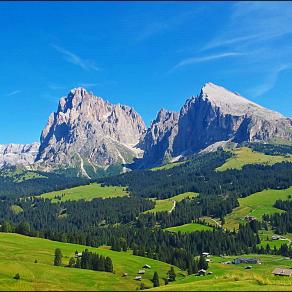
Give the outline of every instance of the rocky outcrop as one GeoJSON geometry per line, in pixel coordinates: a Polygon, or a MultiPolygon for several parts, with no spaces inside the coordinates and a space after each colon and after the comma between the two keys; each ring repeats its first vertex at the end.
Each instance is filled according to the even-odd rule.
{"type": "Polygon", "coordinates": [[[0,168],[6,165],[21,165],[28,166],[33,164],[37,155],[39,147],[39,143],[36,142],[32,144],[4,144],[0,145],[0,168]]]}
{"type": "Polygon", "coordinates": [[[199,95],[188,99],[178,114],[174,114],[177,118],[166,123],[158,121],[159,126],[159,133],[162,133],[163,138],[158,138],[152,134],[156,127],[157,121],[152,124],[145,137],[145,141],[142,143],[144,151],[144,159],[151,165],[155,165],[163,161],[166,156],[170,159],[177,157],[186,156],[200,151],[215,143],[222,141],[227,141],[239,143],[245,141],[264,142],[288,140],[292,140],[292,126],[291,119],[285,117],[278,113],[262,107],[250,101],[236,93],[231,92],[222,87],[216,85],[212,83],[207,83],[202,89],[199,95]]]}
{"type": "Polygon", "coordinates": [[[155,162],[155,164],[160,164],[168,161],[169,157],[171,157],[173,143],[174,139],[177,134],[177,126],[179,114],[175,112],[168,111],[162,108],[158,113],[156,118],[151,124],[146,133],[142,142],[138,146],[144,149],[143,164],[147,165],[150,163],[155,162]]]}
{"type": "Polygon", "coordinates": [[[60,99],[59,103],[58,110],[50,115],[48,122],[41,135],[41,144],[37,159],[38,164],[45,164],[54,167],[57,165],[79,166],[83,175],[86,175],[85,165],[90,165],[94,168],[96,166],[106,166],[119,163],[128,163],[142,151],[134,147],[139,141],[145,130],[145,126],[140,116],[130,107],[118,104],[114,105],[88,92],[82,88],[77,88],[70,91],[69,95],[60,99]]]}

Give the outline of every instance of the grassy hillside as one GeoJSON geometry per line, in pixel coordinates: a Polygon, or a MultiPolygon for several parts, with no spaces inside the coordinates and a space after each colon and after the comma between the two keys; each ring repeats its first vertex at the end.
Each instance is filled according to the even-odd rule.
{"type": "Polygon", "coordinates": [[[245,147],[241,147],[243,148],[238,148],[232,151],[234,155],[234,156],[230,158],[221,166],[215,169],[218,171],[224,171],[228,169],[241,169],[244,165],[251,164],[266,164],[270,165],[284,161],[292,161],[292,155],[287,155],[287,157],[283,156],[266,155],[266,154],[254,151],[252,149],[245,147]]]}
{"type": "Polygon", "coordinates": [[[33,171],[27,170],[23,168],[19,167],[7,167],[9,168],[5,168],[0,171],[0,175],[3,177],[8,177],[13,179],[13,182],[18,183],[28,180],[34,180],[32,179],[42,178],[46,179],[47,177],[40,174],[40,173],[33,171]]]}
{"type": "Polygon", "coordinates": [[[113,186],[107,186],[103,187],[99,184],[93,183],[92,184],[81,186],[76,187],[63,190],[46,193],[41,195],[41,197],[46,198],[52,199],[52,202],[65,201],[72,200],[70,201],[75,201],[83,199],[89,201],[95,198],[106,198],[126,196],[129,194],[123,190],[123,187],[113,186]],[[61,200],[57,199],[60,195],[61,200]]]}
{"type": "Polygon", "coordinates": [[[193,198],[199,195],[197,194],[199,193],[190,192],[186,192],[172,197],[164,200],[155,200],[155,208],[152,209],[145,212],[146,213],[152,213],[161,212],[166,211],[164,212],[170,211],[173,207],[174,205],[174,201],[179,202],[186,198],[193,198]]]}
{"type": "MultiPolygon", "coordinates": [[[[31,290],[35,291],[40,290],[69,290],[73,291],[98,290],[98,291],[105,290],[115,291],[120,290],[135,290],[140,286],[140,282],[135,281],[134,278],[137,274],[138,270],[145,264],[149,264],[152,268],[146,271],[142,281],[147,287],[152,287],[152,279],[154,271],[157,271],[160,277],[165,277],[169,269],[169,265],[159,261],[132,255],[131,252],[118,252],[112,251],[105,247],[96,249],[74,244],[61,243],[43,239],[33,238],[15,234],[0,233],[0,290],[4,291],[11,290],[18,291],[31,290]],[[63,254],[63,263],[67,264],[71,256],[73,256],[76,250],[80,252],[87,248],[90,250],[112,258],[115,273],[100,272],[64,267],[57,267],[53,266],[54,252],[55,248],[60,248],[63,254]],[[21,280],[12,279],[16,273],[20,274],[21,280]],[[124,272],[128,273],[128,277],[122,277],[124,272]],[[37,259],[37,263],[33,262],[37,259]]],[[[176,267],[176,273],[181,273],[176,267]]],[[[160,283],[165,283],[161,278],[160,283]]],[[[180,277],[184,277],[182,273],[180,277]]]]}
{"type": "Polygon", "coordinates": [[[192,233],[190,232],[201,231],[212,231],[213,229],[213,228],[202,224],[194,223],[188,223],[190,224],[185,224],[180,226],[170,227],[165,229],[165,230],[173,232],[192,233]]]}
{"type": "Polygon", "coordinates": [[[280,236],[280,239],[274,240],[272,240],[272,237],[275,233],[271,230],[260,230],[259,232],[259,236],[261,240],[261,243],[257,245],[259,246],[263,246],[265,248],[267,244],[273,249],[275,245],[278,250],[281,246],[281,245],[285,243],[288,244],[291,242],[292,237],[292,233],[288,233],[284,235],[280,236]]]}
{"type": "Polygon", "coordinates": [[[228,214],[225,218],[225,222],[224,227],[229,229],[238,228],[239,223],[244,222],[244,218],[247,214],[255,217],[259,219],[265,214],[272,214],[278,212],[284,212],[274,207],[273,206],[275,201],[279,199],[286,200],[288,199],[288,195],[292,195],[292,187],[285,190],[266,190],[256,193],[244,198],[239,198],[239,202],[240,206],[234,209],[231,214],[228,214]]]}
{"type": "Polygon", "coordinates": [[[183,161],[181,162],[176,162],[165,164],[161,166],[152,168],[150,170],[154,171],[163,170],[171,169],[172,168],[180,165],[186,162],[187,161],[183,161]]]}
{"type": "Polygon", "coordinates": [[[274,268],[279,267],[288,268],[292,268],[291,260],[279,256],[263,255],[247,255],[247,257],[253,257],[260,258],[262,265],[252,265],[252,270],[245,270],[246,264],[232,265],[234,264],[222,264],[237,257],[235,256],[222,258],[213,256],[211,258],[212,261],[209,265],[208,271],[214,272],[213,274],[199,277],[194,275],[188,276],[183,279],[177,281],[166,286],[150,289],[157,291],[291,291],[292,279],[291,277],[277,277],[271,274],[274,268]]]}

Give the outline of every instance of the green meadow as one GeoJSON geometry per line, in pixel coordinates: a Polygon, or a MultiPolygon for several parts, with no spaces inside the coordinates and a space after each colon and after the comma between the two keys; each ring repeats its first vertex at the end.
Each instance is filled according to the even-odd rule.
{"type": "Polygon", "coordinates": [[[171,169],[172,168],[180,165],[186,162],[187,161],[183,161],[181,162],[176,162],[165,164],[161,166],[152,168],[150,170],[154,171],[163,170],[171,169]]]}
{"type": "Polygon", "coordinates": [[[84,200],[89,201],[96,198],[110,198],[117,197],[128,196],[128,194],[123,187],[113,186],[107,186],[103,187],[99,184],[93,182],[92,184],[80,186],[63,190],[46,193],[41,195],[41,197],[51,199],[54,203],[66,201],[75,201],[83,199],[84,200]],[[56,197],[61,197],[60,200],[56,197]]]}
{"type": "MultiPolygon", "coordinates": [[[[140,282],[133,279],[144,264],[148,264],[151,266],[142,277],[142,282],[149,288],[153,286],[151,281],[154,271],[158,272],[161,284],[164,283],[163,279],[170,267],[170,265],[159,261],[142,257],[132,255],[132,252],[120,252],[112,251],[107,247],[94,248],[80,245],[57,242],[44,239],[28,237],[16,234],[0,233],[0,290],[5,291],[41,291],[45,290],[72,291],[106,291],[135,290],[140,287],[140,282]],[[70,257],[74,256],[76,250],[81,252],[87,248],[102,255],[111,257],[114,268],[114,273],[99,272],[95,271],[65,267],[68,263],[70,257]],[[54,252],[56,248],[60,248],[63,255],[63,266],[57,267],[53,266],[54,252]],[[16,273],[20,273],[20,280],[13,279],[16,273]],[[128,273],[128,276],[123,277],[123,273],[128,273]]],[[[183,277],[185,273],[176,268],[175,269],[179,279],[183,277]]]]}
{"type": "Polygon", "coordinates": [[[280,239],[278,239],[272,240],[272,236],[276,233],[272,232],[274,231],[270,229],[268,230],[259,230],[259,235],[261,242],[258,246],[263,246],[265,249],[268,243],[272,250],[273,249],[275,245],[278,250],[281,246],[281,245],[285,243],[288,244],[291,242],[292,233],[290,233],[280,236],[280,239]]]}
{"type": "Polygon", "coordinates": [[[212,231],[213,229],[212,227],[205,225],[197,223],[188,223],[190,224],[186,224],[179,226],[171,227],[164,229],[171,232],[176,232],[189,233],[197,231],[212,231]]]}
{"type": "Polygon", "coordinates": [[[199,195],[197,194],[199,193],[190,192],[186,192],[172,197],[167,199],[161,200],[154,200],[155,202],[155,207],[152,209],[145,212],[146,213],[166,212],[170,211],[173,207],[174,205],[174,201],[179,202],[187,198],[193,198],[199,195]]]}
{"type": "Polygon", "coordinates": [[[224,262],[231,261],[238,256],[227,256],[223,257],[211,256],[208,271],[210,271],[214,274],[202,276],[191,275],[181,279],[179,279],[173,283],[162,287],[149,289],[155,291],[291,291],[292,283],[292,277],[278,277],[273,275],[272,272],[276,267],[292,268],[291,260],[280,256],[262,255],[244,255],[244,257],[260,258],[262,264],[253,264],[251,270],[245,270],[246,264],[240,264],[236,265],[232,264],[223,264],[224,262]]]}
{"type": "Polygon", "coordinates": [[[274,207],[273,206],[276,201],[280,199],[287,200],[289,195],[292,195],[292,187],[284,190],[271,190],[271,189],[260,191],[262,192],[255,193],[247,197],[238,199],[240,206],[236,208],[229,214],[225,218],[225,222],[224,227],[229,229],[238,228],[239,223],[245,222],[244,217],[248,215],[256,217],[257,219],[261,219],[264,214],[270,214],[283,212],[283,211],[274,207]]]}
{"type": "Polygon", "coordinates": [[[224,171],[230,169],[242,169],[243,166],[250,164],[262,164],[273,165],[273,164],[281,162],[286,161],[292,162],[292,155],[287,156],[289,157],[282,156],[278,156],[266,155],[266,154],[254,151],[251,149],[246,147],[243,147],[239,148],[232,150],[233,156],[226,161],[223,165],[215,169],[218,171],[224,171]]]}

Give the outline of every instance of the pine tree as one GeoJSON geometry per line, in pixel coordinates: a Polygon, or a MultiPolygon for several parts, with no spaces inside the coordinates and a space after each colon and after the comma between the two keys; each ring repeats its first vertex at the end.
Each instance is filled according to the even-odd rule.
{"type": "Polygon", "coordinates": [[[77,258],[75,265],[75,268],[81,268],[81,263],[80,258],[77,258]]]}
{"type": "Polygon", "coordinates": [[[55,251],[54,266],[61,266],[62,262],[62,253],[60,248],[56,248],[55,251]]]}
{"type": "Polygon", "coordinates": [[[157,272],[155,270],[153,277],[152,282],[153,280],[153,287],[159,287],[160,286],[159,281],[159,277],[157,272]]]}
{"type": "Polygon", "coordinates": [[[72,268],[75,266],[75,260],[72,256],[69,260],[68,266],[72,268]]]}
{"type": "Polygon", "coordinates": [[[173,267],[172,266],[168,272],[168,277],[170,282],[175,281],[176,277],[176,274],[173,267]]]}
{"type": "Polygon", "coordinates": [[[208,263],[206,261],[205,257],[201,255],[199,259],[198,266],[199,271],[201,269],[207,270],[208,268],[208,263]]]}
{"type": "Polygon", "coordinates": [[[113,266],[111,258],[107,257],[106,256],[105,263],[105,271],[108,272],[113,272],[113,266]]]}

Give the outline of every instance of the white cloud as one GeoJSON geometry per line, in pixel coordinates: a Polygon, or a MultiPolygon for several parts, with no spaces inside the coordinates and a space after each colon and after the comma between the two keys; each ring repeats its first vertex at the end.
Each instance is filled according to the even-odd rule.
{"type": "Polygon", "coordinates": [[[292,11],[292,4],[288,2],[283,3],[275,2],[270,2],[266,3],[262,2],[238,2],[233,5],[232,12],[229,21],[220,34],[208,42],[204,48],[205,49],[209,49],[232,45],[241,46],[248,46],[256,44],[254,43],[266,42],[292,33],[291,17],[292,11]]]}
{"type": "Polygon", "coordinates": [[[88,71],[90,70],[99,71],[99,68],[98,68],[93,60],[85,59],[84,59],[70,51],[67,50],[61,47],[54,44],[50,45],[56,50],[62,54],[67,62],[71,63],[80,67],[84,70],[88,71]]]}
{"type": "Polygon", "coordinates": [[[292,68],[292,64],[285,64],[287,65],[282,65],[276,68],[272,68],[274,69],[267,73],[266,74],[265,81],[257,86],[253,88],[249,91],[249,94],[254,97],[257,97],[262,96],[266,93],[268,92],[275,87],[276,84],[280,74],[284,71],[288,70],[292,68]]]}
{"type": "Polygon", "coordinates": [[[7,94],[8,97],[16,95],[22,92],[21,90],[15,90],[7,94]]]}
{"type": "Polygon", "coordinates": [[[88,87],[88,88],[92,87],[96,87],[102,85],[99,83],[79,83],[80,88],[81,87],[86,87],[84,88],[88,87]]]}
{"type": "Polygon", "coordinates": [[[223,53],[205,56],[195,57],[188,58],[181,61],[172,68],[175,69],[176,69],[180,67],[197,63],[206,62],[218,59],[226,58],[230,57],[234,57],[243,55],[243,53],[237,52],[225,52],[223,53]]]}

